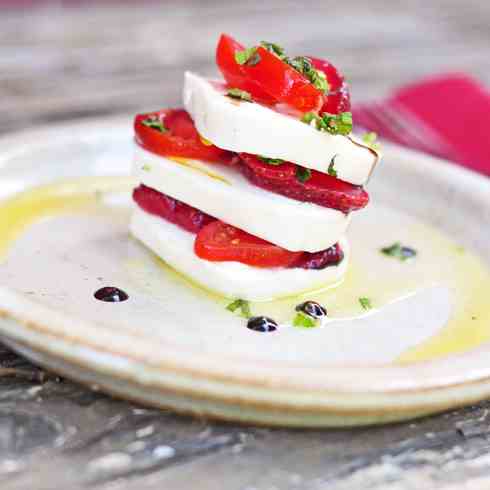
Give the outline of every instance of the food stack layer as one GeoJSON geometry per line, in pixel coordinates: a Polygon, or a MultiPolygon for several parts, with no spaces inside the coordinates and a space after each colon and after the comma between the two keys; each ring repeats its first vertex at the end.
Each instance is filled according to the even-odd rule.
{"type": "Polygon", "coordinates": [[[183,94],[184,108],[139,115],[135,118],[136,150],[134,173],[140,183],[133,193],[136,206],[131,223],[131,233],[172,267],[203,287],[228,297],[250,300],[267,300],[323,287],[340,280],[347,267],[349,251],[345,235],[351,213],[366,206],[370,198],[364,188],[379,158],[371,141],[358,140],[351,135],[352,121],[348,88],[341,74],[329,62],[310,57],[288,58],[277,44],[263,42],[252,48],[246,48],[228,36],[222,35],[218,44],[216,58],[224,81],[208,80],[192,73],[186,73],[183,94]]]}

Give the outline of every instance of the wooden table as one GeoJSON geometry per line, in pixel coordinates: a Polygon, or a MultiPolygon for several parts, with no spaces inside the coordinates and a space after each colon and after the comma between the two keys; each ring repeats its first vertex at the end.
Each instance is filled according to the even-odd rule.
{"type": "MultiPolygon", "coordinates": [[[[479,0],[414,1],[402,9],[392,0],[307,3],[275,0],[239,2],[209,0],[198,2],[124,2],[115,9],[96,2],[87,7],[50,6],[28,11],[0,11],[0,134],[55,121],[121,112],[130,113],[178,104],[184,68],[214,74],[213,51],[218,33],[225,30],[249,43],[262,38],[281,41],[291,52],[323,54],[339,64],[350,77],[356,100],[375,99],[404,82],[443,70],[463,69],[490,84],[490,2],[479,0]]],[[[0,482],[2,490],[81,488],[203,490],[369,489],[400,490],[490,488],[490,402],[406,424],[350,430],[294,431],[235,426],[176,416],[170,413],[145,409],[49,376],[10,352],[0,349],[0,482]]]]}

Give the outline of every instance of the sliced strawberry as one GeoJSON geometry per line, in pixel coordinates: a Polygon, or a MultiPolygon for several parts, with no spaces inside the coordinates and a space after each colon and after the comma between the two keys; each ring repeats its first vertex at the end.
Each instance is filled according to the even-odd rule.
{"type": "Polygon", "coordinates": [[[216,219],[199,210],[144,185],[141,185],[133,190],[133,200],[144,210],[149,213],[160,217],[192,233],[197,233],[206,225],[216,219]]]}
{"type": "Polygon", "coordinates": [[[312,253],[308,252],[304,252],[297,262],[296,262],[290,267],[296,267],[306,269],[311,269],[320,270],[330,266],[335,266],[341,263],[344,258],[344,254],[338,243],[325,250],[312,253]]]}
{"type": "Polygon", "coordinates": [[[288,197],[300,201],[314,203],[324,207],[336,209],[345,213],[365,207],[369,201],[369,195],[362,187],[353,185],[321,172],[311,170],[311,177],[304,182],[300,181],[296,175],[298,166],[287,162],[277,166],[271,165],[262,161],[254,155],[243,153],[238,154],[244,163],[240,169],[249,181],[262,188],[288,197]],[[285,173],[279,170],[285,165],[285,173]],[[292,165],[294,171],[290,170],[292,165]]]}
{"type": "Polygon", "coordinates": [[[277,181],[281,182],[288,181],[295,178],[296,172],[296,165],[288,162],[280,163],[268,163],[259,157],[250,154],[240,153],[239,156],[253,172],[253,173],[259,177],[273,181],[277,181]]]}
{"type": "Polygon", "coordinates": [[[329,92],[320,111],[321,113],[326,112],[333,114],[338,114],[344,112],[349,112],[351,108],[350,99],[350,95],[348,85],[345,80],[343,75],[337,70],[337,68],[328,61],[313,57],[309,57],[315,69],[323,71],[325,73],[329,86],[329,92]]]}

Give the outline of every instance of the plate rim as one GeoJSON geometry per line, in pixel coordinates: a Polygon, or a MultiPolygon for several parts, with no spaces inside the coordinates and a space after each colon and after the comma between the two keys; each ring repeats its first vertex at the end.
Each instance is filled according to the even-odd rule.
{"type": "MultiPolygon", "coordinates": [[[[365,404],[372,395],[396,397],[390,409],[410,407],[415,410],[419,399],[429,393],[432,399],[426,401],[434,410],[455,405],[455,397],[468,403],[490,395],[490,364],[486,358],[490,348],[490,343],[468,352],[454,355],[447,358],[392,365],[328,366],[330,372],[321,376],[321,384],[314,376],[315,384],[310,381],[300,386],[294,384],[262,383],[262,388],[272,393],[285,387],[294,391],[295,396],[302,390],[311,397],[317,396],[323,411],[328,406],[332,407],[337,405],[334,401],[335,396],[354,398],[358,407],[362,397],[365,404]],[[387,384],[384,374],[375,385],[378,389],[361,390],[360,386],[368,379],[379,377],[381,372],[399,382],[387,384]],[[359,375],[359,382],[345,389],[345,375],[351,379],[359,375]],[[425,380],[422,384],[418,380],[415,387],[410,381],[421,376],[425,380]],[[340,370],[344,373],[331,373],[340,370]],[[341,375],[334,383],[337,374],[341,375]]],[[[42,126],[9,133],[0,136],[0,169],[18,151],[29,152],[38,145],[49,145],[50,137],[55,134],[59,139],[61,131],[67,140],[79,134],[89,134],[109,127],[113,130],[120,130],[124,127],[131,128],[129,116],[125,115],[105,116],[42,126]],[[26,138],[30,143],[25,147],[26,138]],[[23,146],[19,149],[20,142],[23,146]]],[[[384,155],[395,155],[399,158],[398,165],[409,166],[411,171],[421,171],[445,182],[459,181],[490,209],[490,179],[451,162],[383,141],[384,155]],[[413,161],[418,162],[414,169],[413,161]]],[[[26,317],[18,312],[6,311],[0,306],[0,333],[16,342],[23,340],[6,326],[5,317],[21,325],[28,331],[34,331],[36,326],[35,319],[26,317]]],[[[241,371],[230,377],[238,385],[257,386],[258,377],[247,378],[241,371]]],[[[0,287],[0,304],[7,294],[17,294],[0,287]]],[[[182,373],[185,367],[177,362],[174,367],[182,373]]],[[[207,380],[210,376],[210,371],[205,372],[199,371],[207,380]]],[[[101,352],[100,347],[90,346],[94,353],[101,352]]],[[[42,346],[38,343],[31,347],[42,351],[42,346]]],[[[36,325],[41,328],[49,330],[50,326],[36,325]]],[[[83,347],[83,340],[78,338],[79,345],[83,347]]],[[[157,369],[168,370],[168,365],[157,369]]],[[[21,303],[29,300],[22,296],[21,303]]],[[[221,383],[229,382],[216,377],[221,383]]],[[[312,408],[313,398],[307,405],[312,408]]],[[[49,335],[58,336],[53,330],[49,335]]],[[[295,405],[289,400],[288,407],[295,405]]],[[[140,364],[145,364],[144,360],[139,359],[140,364]]],[[[274,361],[276,370],[278,361],[274,361]]]]}

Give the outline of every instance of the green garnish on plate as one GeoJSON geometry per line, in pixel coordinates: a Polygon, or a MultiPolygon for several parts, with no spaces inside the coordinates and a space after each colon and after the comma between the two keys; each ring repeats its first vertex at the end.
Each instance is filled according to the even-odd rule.
{"type": "Polygon", "coordinates": [[[372,309],[372,304],[370,299],[366,297],[360,297],[359,300],[359,302],[361,306],[364,310],[368,310],[372,309]]]}
{"type": "Polygon", "coordinates": [[[300,311],[298,311],[293,321],[293,325],[296,327],[303,328],[312,328],[317,327],[320,323],[320,321],[300,311]]]}
{"type": "Polygon", "coordinates": [[[253,315],[251,315],[250,304],[248,301],[241,299],[236,299],[236,300],[226,306],[226,309],[232,312],[235,312],[236,310],[240,310],[240,316],[241,316],[248,319],[253,315]]]}
{"type": "Polygon", "coordinates": [[[413,258],[417,255],[417,251],[411,247],[403,246],[400,242],[396,242],[390,246],[381,249],[381,253],[387,256],[395,258],[401,261],[405,261],[409,259],[413,258]]]}

